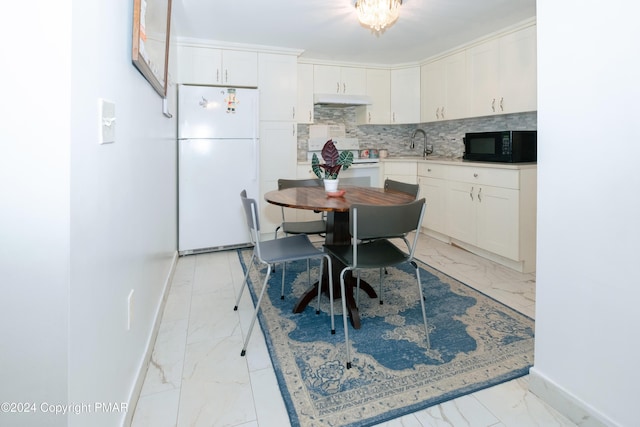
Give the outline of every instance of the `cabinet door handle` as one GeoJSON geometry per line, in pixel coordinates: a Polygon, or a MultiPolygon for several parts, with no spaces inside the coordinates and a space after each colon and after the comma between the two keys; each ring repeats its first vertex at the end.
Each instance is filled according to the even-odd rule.
{"type": "Polygon", "coordinates": [[[346,83],[343,83],[343,93],[346,93],[346,83]]]}
{"type": "Polygon", "coordinates": [[[292,107],[292,119],[295,119],[296,114],[295,111],[295,107],[292,107]]]}
{"type": "Polygon", "coordinates": [[[495,112],[495,100],[496,102],[495,97],[492,101],[491,106],[492,112],[495,112]]]}
{"type": "Polygon", "coordinates": [[[479,176],[477,175],[479,174],[475,173],[473,174],[474,178],[477,178],[479,176]]]}
{"type": "Polygon", "coordinates": [[[228,83],[228,71],[229,70],[225,69],[225,83],[228,83]]]}
{"type": "Polygon", "coordinates": [[[478,200],[481,204],[482,201],[481,198],[481,194],[482,188],[479,188],[478,194],[477,197],[478,195],[478,200]]]}
{"type": "Polygon", "coordinates": [[[368,122],[371,123],[371,112],[369,112],[368,115],[368,122]]]}
{"type": "Polygon", "coordinates": [[[445,109],[444,105],[441,109],[441,118],[444,119],[445,117],[445,109]]]}
{"type": "Polygon", "coordinates": [[[312,120],[312,113],[310,109],[309,114],[309,122],[313,121],[312,120]]]}
{"type": "Polygon", "coordinates": [[[500,104],[500,110],[503,111],[504,111],[503,104],[503,97],[501,97],[500,104]]]}
{"type": "Polygon", "coordinates": [[[395,122],[396,120],[395,116],[395,112],[393,112],[392,115],[392,122],[395,122]]]}
{"type": "Polygon", "coordinates": [[[474,200],[473,195],[474,187],[472,187],[470,192],[469,194],[472,201],[474,200]]]}
{"type": "Polygon", "coordinates": [[[339,93],[340,91],[340,86],[339,82],[337,82],[337,86],[336,93],[339,93]]]}
{"type": "Polygon", "coordinates": [[[216,72],[216,82],[220,82],[220,69],[217,69],[216,72]]]}
{"type": "Polygon", "coordinates": [[[296,130],[296,125],[294,124],[292,124],[292,136],[295,136],[296,130]]]}
{"type": "Polygon", "coordinates": [[[436,114],[436,119],[439,119],[440,117],[440,109],[439,106],[436,110],[435,116],[436,114]]]}
{"type": "Polygon", "coordinates": [[[429,168],[426,170],[429,172],[431,172],[431,169],[429,168]]]}

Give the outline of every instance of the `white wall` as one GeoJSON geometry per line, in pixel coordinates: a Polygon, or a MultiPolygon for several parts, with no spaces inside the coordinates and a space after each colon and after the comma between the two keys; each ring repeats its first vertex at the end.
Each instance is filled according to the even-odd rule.
{"type": "MultiPolygon", "coordinates": [[[[127,402],[137,374],[176,246],[176,168],[175,121],[162,116],[161,99],[131,63],[132,2],[115,2],[107,0],[74,1],[73,20],[72,64],[74,77],[72,85],[71,207],[70,366],[70,401],[94,401],[127,402]],[[99,146],[96,141],[97,99],[103,97],[116,103],[116,143],[99,146]],[[127,331],[127,297],[134,290],[132,329],[127,331]]],[[[122,414],[107,414],[99,421],[91,415],[91,425],[112,425],[122,414]]],[[[71,425],[87,425],[87,419],[73,416],[71,425]]]]}
{"type": "MultiPolygon", "coordinates": [[[[0,310],[3,327],[0,352],[0,401],[28,401],[54,404],[108,402],[129,402],[148,344],[176,249],[176,174],[175,120],[163,117],[161,99],[131,63],[132,1],[93,0],[52,2],[40,1],[19,3],[1,18],[4,96],[1,103],[0,181],[2,200],[0,223],[2,296],[0,310]],[[98,146],[98,98],[106,98],[116,103],[116,143],[98,146]],[[134,312],[132,328],[127,331],[127,295],[134,289],[134,312]]],[[[126,414],[110,412],[62,416],[39,413],[32,416],[18,415],[6,419],[13,426],[29,425],[120,426],[126,414]]],[[[0,425],[5,425],[5,414],[0,414],[0,425]]]]}
{"type": "Polygon", "coordinates": [[[19,2],[12,6],[11,13],[3,12],[0,16],[1,57],[0,78],[3,88],[0,103],[0,326],[0,402],[34,402],[36,413],[0,413],[0,425],[25,426],[43,425],[66,426],[66,416],[49,416],[39,411],[42,402],[67,402],[67,366],[69,307],[69,214],[70,101],[69,97],[71,62],[71,0],[52,2],[38,0],[34,2],[19,2]]]}
{"type": "MultiPolygon", "coordinates": [[[[640,116],[640,30],[637,24],[637,6],[625,0],[602,2],[539,0],[537,8],[538,40],[538,257],[536,300],[536,353],[532,379],[535,391],[568,412],[572,404],[592,415],[591,419],[580,420],[580,425],[610,424],[628,426],[637,425],[640,340],[640,276],[637,271],[640,260],[640,143],[638,139],[640,116]]],[[[580,411],[569,413],[575,417],[580,411]]]]}

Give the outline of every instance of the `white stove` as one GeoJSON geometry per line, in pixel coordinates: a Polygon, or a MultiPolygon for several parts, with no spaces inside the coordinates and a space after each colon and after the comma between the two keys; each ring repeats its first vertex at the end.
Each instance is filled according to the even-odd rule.
{"type": "Polygon", "coordinates": [[[314,152],[322,163],[321,151],[325,143],[330,139],[332,139],[337,149],[341,152],[347,150],[352,152],[354,156],[353,163],[349,168],[341,171],[340,176],[341,182],[346,184],[377,187],[380,186],[379,165],[379,158],[359,158],[359,142],[357,138],[349,138],[342,136],[333,135],[314,136],[310,131],[310,137],[308,141],[308,153],[307,158],[311,162],[314,152]]]}
{"type": "Polygon", "coordinates": [[[347,150],[353,152],[353,164],[362,164],[379,163],[379,158],[359,158],[360,150],[358,138],[336,137],[311,137],[308,141],[308,151],[307,156],[308,160],[312,159],[314,152],[322,163],[321,151],[325,143],[330,139],[332,139],[337,149],[341,152],[347,150]]]}

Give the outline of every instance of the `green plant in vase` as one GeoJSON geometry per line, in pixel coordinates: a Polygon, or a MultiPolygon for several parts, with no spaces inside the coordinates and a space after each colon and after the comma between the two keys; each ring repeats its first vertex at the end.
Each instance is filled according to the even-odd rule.
{"type": "Polygon", "coordinates": [[[312,157],[312,169],[317,177],[324,180],[325,190],[330,193],[336,192],[338,185],[338,177],[339,173],[342,169],[346,169],[353,163],[353,153],[349,151],[344,151],[339,153],[333,141],[331,139],[326,142],[321,151],[321,155],[325,163],[321,165],[315,152],[312,157]]]}
{"type": "Polygon", "coordinates": [[[334,180],[338,178],[338,175],[341,169],[347,169],[353,162],[353,153],[349,151],[338,152],[338,151],[331,139],[326,142],[321,151],[321,155],[325,163],[321,165],[315,152],[312,157],[312,170],[319,179],[334,180]]]}

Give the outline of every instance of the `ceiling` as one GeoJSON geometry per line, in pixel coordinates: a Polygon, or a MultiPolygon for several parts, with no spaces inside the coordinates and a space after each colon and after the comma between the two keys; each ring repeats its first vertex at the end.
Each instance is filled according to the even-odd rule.
{"type": "Polygon", "coordinates": [[[327,60],[340,62],[388,65],[416,62],[461,45],[469,41],[536,16],[536,0],[403,0],[398,21],[379,36],[374,34],[358,22],[354,6],[355,0],[173,0],[172,33],[180,39],[190,38],[305,50],[300,58],[327,60]]]}

